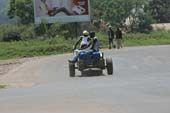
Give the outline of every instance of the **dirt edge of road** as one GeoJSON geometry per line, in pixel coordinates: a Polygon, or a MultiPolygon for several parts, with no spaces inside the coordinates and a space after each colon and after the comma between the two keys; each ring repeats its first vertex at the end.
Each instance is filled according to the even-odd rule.
{"type": "Polygon", "coordinates": [[[2,77],[10,71],[21,65],[26,62],[32,59],[33,58],[20,58],[16,59],[4,60],[0,60],[0,80],[1,78],[2,77]]]}

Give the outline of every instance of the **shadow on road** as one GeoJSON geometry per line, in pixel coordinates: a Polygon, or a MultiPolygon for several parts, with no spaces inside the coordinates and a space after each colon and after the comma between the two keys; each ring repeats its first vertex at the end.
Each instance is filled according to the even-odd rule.
{"type": "Polygon", "coordinates": [[[82,74],[77,76],[79,77],[92,77],[101,76],[105,76],[103,73],[103,71],[98,69],[89,69],[88,70],[84,70],[84,71],[80,73],[82,74]]]}

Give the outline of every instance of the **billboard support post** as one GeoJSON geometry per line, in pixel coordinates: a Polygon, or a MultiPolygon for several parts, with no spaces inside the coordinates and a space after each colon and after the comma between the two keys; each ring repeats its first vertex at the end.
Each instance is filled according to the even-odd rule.
{"type": "Polygon", "coordinates": [[[77,22],[73,23],[75,24],[75,30],[76,40],[78,37],[78,23],[77,22]]]}

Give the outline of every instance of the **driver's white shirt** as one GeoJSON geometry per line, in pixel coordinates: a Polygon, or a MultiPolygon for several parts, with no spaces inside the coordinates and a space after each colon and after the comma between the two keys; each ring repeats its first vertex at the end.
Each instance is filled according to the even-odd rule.
{"type": "Polygon", "coordinates": [[[80,46],[84,45],[88,45],[89,43],[88,39],[90,38],[88,36],[84,37],[86,36],[82,36],[82,40],[80,44],[80,46]]]}

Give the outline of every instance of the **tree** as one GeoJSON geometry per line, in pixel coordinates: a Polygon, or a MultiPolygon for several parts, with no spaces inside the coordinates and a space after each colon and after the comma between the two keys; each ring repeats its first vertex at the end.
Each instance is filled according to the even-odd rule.
{"type": "Polygon", "coordinates": [[[143,32],[151,30],[151,29],[150,25],[153,21],[152,17],[148,8],[148,1],[146,0],[131,0],[132,5],[133,9],[131,10],[129,14],[131,15],[128,16],[130,31],[133,32],[137,32],[135,31],[143,32]]]}
{"type": "Polygon", "coordinates": [[[9,3],[9,9],[7,13],[7,14],[10,19],[14,18],[15,14],[15,8],[16,8],[15,4],[15,0],[10,0],[9,3]]]}
{"type": "Polygon", "coordinates": [[[28,24],[33,23],[34,19],[34,11],[33,4],[33,0],[10,0],[9,4],[10,8],[9,7],[8,14],[9,18],[11,18],[11,19],[15,17],[19,17],[19,20],[21,24],[28,24]]]}
{"type": "MultiPolygon", "coordinates": [[[[101,18],[105,21],[111,24],[111,25],[118,26],[124,26],[124,25],[127,20],[129,21],[129,25],[130,31],[137,31],[135,30],[139,29],[139,23],[144,22],[143,18],[144,20],[145,18],[141,16],[149,16],[149,13],[146,13],[144,10],[144,9],[147,5],[148,4],[147,0],[111,0],[107,1],[99,0],[95,0],[97,1],[93,2],[93,6],[91,6],[96,8],[94,9],[93,7],[92,12],[93,16],[95,19],[100,17],[101,18]]],[[[151,22],[146,22],[149,24],[151,22]]],[[[147,20],[149,21],[149,19],[145,20],[147,21],[147,20]]]]}
{"type": "Polygon", "coordinates": [[[134,3],[133,1],[135,0],[110,0],[108,1],[96,0],[94,5],[95,9],[93,9],[94,14],[95,16],[93,17],[100,17],[106,21],[114,25],[116,25],[118,23],[124,23],[124,22],[126,19],[131,13],[131,11],[134,7],[134,3]]]}
{"type": "Polygon", "coordinates": [[[149,4],[151,13],[154,18],[156,21],[156,22],[161,23],[163,23],[170,22],[170,0],[151,0],[149,4]]]}
{"type": "Polygon", "coordinates": [[[140,13],[138,17],[139,19],[138,27],[137,31],[140,32],[148,32],[152,30],[151,24],[154,23],[154,20],[148,8],[148,6],[145,6],[142,13],[141,14],[140,13]]]}

